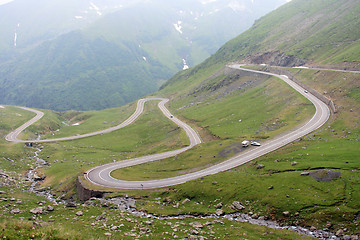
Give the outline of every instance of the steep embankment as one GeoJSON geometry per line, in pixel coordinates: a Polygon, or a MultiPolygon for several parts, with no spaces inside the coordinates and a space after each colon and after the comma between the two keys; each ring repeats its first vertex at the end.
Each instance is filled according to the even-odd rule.
{"type": "Polygon", "coordinates": [[[213,57],[208,60],[209,64],[227,61],[241,60],[252,63],[260,64],[265,63],[273,65],[288,66],[293,66],[306,64],[311,65],[331,66],[353,68],[360,68],[359,58],[360,50],[360,32],[357,30],[360,23],[358,16],[360,11],[360,1],[352,0],[339,1],[333,0],[326,1],[320,0],[294,0],[260,19],[247,31],[223,46],[213,57]]]}

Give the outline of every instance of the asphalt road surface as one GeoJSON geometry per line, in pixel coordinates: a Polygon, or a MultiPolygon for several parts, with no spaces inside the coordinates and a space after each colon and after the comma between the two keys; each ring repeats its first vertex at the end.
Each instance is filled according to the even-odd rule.
{"type": "MultiPolygon", "coordinates": [[[[5,138],[7,141],[14,142],[20,142],[37,143],[50,142],[63,141],[79,139],[93,136],[112,132],[118,130],[131,124],[141,115],[144,109],[144,105],[147,101],[151,101],[156,100],[160,101],[159,106],[160,108],[167,117],[170,118],[170,113],[163,105],[170,100],[162,98],[148,98],[146,99],[142,99],[138,100],[136,109],[134,113],[130,117],[120,124],[114,127],[99,131],[86,134],[79,135],[61,138],[52,139],[36,140],[24,140],[18,139],[18,135],[29,126],[31,125],[43,117],[44,113],[40,111],[23,107],[19,108],[33,112],[37,114],[35,117],[18,128],[14,131],[8,134],[5,138]]],[[[184,127],[189,128],[187,125],[183,125],[184,127]]],[[[194,134],[193,132],[189,132],[189,134],[194,134]]],[[[194,136],[190,139],[194,140],[194,136]]]]}
{"type": "Polygon", "coordinates": [[[14,142],[26,142],[18,139],[17,140],[18,135],[24,130],[31,125],[40,119],[44,116],[44,113],[40,111],[24,107],[19,107],[22,109],[36,113],[36,116],[18,128],[12,132],[8,134],[5,138],[7,141],[14,142]]]}
{"type": "Polygon", "coordinates": [[[326,104],[311,94],[305,92],[305,90],[292,81],[286,76],[252,70],[242,69],[240,65],[231,65],[232,68],[274,76],[280,78],[301,94],[311,101],[314,105],[316,109],[314,116],[304,125],[295,129],[291,132],[268,141],[260,147],[254,148],[248,151],[245,151],[238,155],[214,166],[195,172],[175,177],[165,179],[145,181],[126,181],[113,178],[110,174],[114,170],[156,160],[170,157],[189,149],[190,147],[170,152],[148,156],[108,164],[94,168],[85,173],[85,178],[94,184],[101,186],[110,188],[129,189],[149,189],[165,187],[179,184],[205,176],[228,170],[246,163],[263,155],[273,151],[294,141],[310,133],[319,128],[326,123],[330,115],[330,111],[326,104]]]}
{"type": "Polygon", "coordinates": [[[17,137],[23,130],[41,118],[44,114],[39,111],[27,108],[22,109],[34,112],[38,115],[5,137],[7,141],[18,142],[49,142],[71,140],[102,134],[114,131],[133,123],[143,112],[145,102],[152,100],[160,100],[158,105],[164,115],[180,127],[185,130],[190,142],[189,146],[176,150],[122,161],[111,163],[96,167],[84,173],[85,178],[93,184],[108,188],[131,189],[148,189],[166,187],[179,184],[205,176],[228,170],[246,163],[288,144],[310,133],[319,128],[326,123],[330,115],[330,111],[326,104],[289,79],[287,76],[252,70],[242,69],[241,65],[235,64],[228,67],[257,73],[275,76],[281,79],[312,102],[316,109],[314,116],[304,125],[296,128],[284,135],[276,137],[264,143],[260,146],[244,152],[223,162],[199,171],[179,176],[165,179],[145,181],[127,181],[116,179],[111,177],[111,172],[117,169],[128,167],[148,162],[160,160],[174,156],[188,150],[198,144],[202,142],[197,132],[188,125],[174,116],[166,109],[165,104],[170,100],[162,98],[157,98],[139,99],[136,110],[129,118],[119,125],[108,129],[92,133],[69,137],[55,139],[35,140],[28,141],[26,140],[19,140],[17,137]]]}

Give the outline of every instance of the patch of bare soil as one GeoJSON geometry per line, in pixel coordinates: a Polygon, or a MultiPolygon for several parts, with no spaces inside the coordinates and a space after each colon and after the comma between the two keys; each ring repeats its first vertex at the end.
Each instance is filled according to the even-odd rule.
{"type": "Polygon", "coordinates": [[[341,174],[342,173],[326,169],[322,169],[322,170],[313,171],[308,174],[316,180],[319,181],[328,182],[338,178],[340,178],[341,174]]]}
{"type": "Polygon", "coordinates": [[[233,155],[239,153],[245,149],[242,145],[241,142],[237,142],[239,143],[234,143],[231,145],[225,148],[221,151],[220,151],[216,157],[219,158],[227,158],[229,155],[233,155]]]}

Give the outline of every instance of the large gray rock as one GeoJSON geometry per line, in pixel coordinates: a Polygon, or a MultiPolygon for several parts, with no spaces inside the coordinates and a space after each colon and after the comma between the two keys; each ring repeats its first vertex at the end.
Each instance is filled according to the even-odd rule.
{"type": "Polygon", "coordinates": [[[216,215],[220,216],[224,214],[223,210],[221,209],[217,209],[215,213],[216,215]]]}
{"type": "Polygon", "coordinates": [[[44,208],[42,207],[36,207],[38,208],[31,209],[30,212],[31,213],[38,215],[39,214],[43,214],[44,212],[44,208]]]}
{"type": "Polygon", "coordinates": [[[241,202],[236,201],[235,200],[232,204],[231,208],[235,210],[242,210],[246,208],[240,203],[241,202]]]}
{"type": "Polygon", "coordinates": [[[283,216],[288,217],[290,216],[290,212],[289,211],[285,211],[284,213],[283,211],[283,216]]]}
{"type": "Polygon", "coordinates": [[[20,209],[17,208],[12,210],[11,209],[10,214],[19,214],[20,213],[20,209]]]}
{"type": "Polygon", "coordinates": [[[47,206],[47,211],[54,211],[54,207],[50,205],[47,206]]]}

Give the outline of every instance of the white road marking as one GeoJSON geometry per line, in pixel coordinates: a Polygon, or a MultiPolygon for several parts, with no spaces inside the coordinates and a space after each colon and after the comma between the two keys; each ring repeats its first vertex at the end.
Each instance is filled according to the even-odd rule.
{"type": "Polygon", "coordinates": [[[179,184],[205,176],[228,170],[246,163],[286,145],[310,133],[319,128],[326,123],[330,116],[330,111],[326,104],[309,93],[305,94],[304,89],[289,79],[288,77],[254,70],[242,69],[240,65],[232,65],[229,67],[237,69],[274,76],[280,78],[313,103],[316,109],[314,116],[304,125],[287,134],[280,136],[268,141],[257,148],[242,153],[225,161],[208,168],[195,172],[171,178],[147,181],[127,181],[116,179],[111,177],[111,172],[117,169],[172,157],[190,149],[196,145],[202,142],[200,137],[197,132],[188,125],[172,115],[166,108],[165,104],[170,100],[162,98],[140,99],[138,102],[136,111],[129,118],[119,125],[115,127],[93,133],[65,138],[34,141],[25,141],[17,139],[18,134],[27,127],[42,117],[41,112],[36,110],[26,109],[37,113],[36,117],[19,128],[6,136],[6,140],[17,142],[44,142],[69,140],[92,136],[117,130],[134,122],[140,115],[143,111],[145,102],[152,100],[160,100],[158,106],[165,116],[185,130],[190,141],[190,145],[184,148],[172,151],[111,163],[96,167],[85,172],[85,178],[93,184],[108,188],[131,189],[149,189],[166,187],[179,184]]]}

